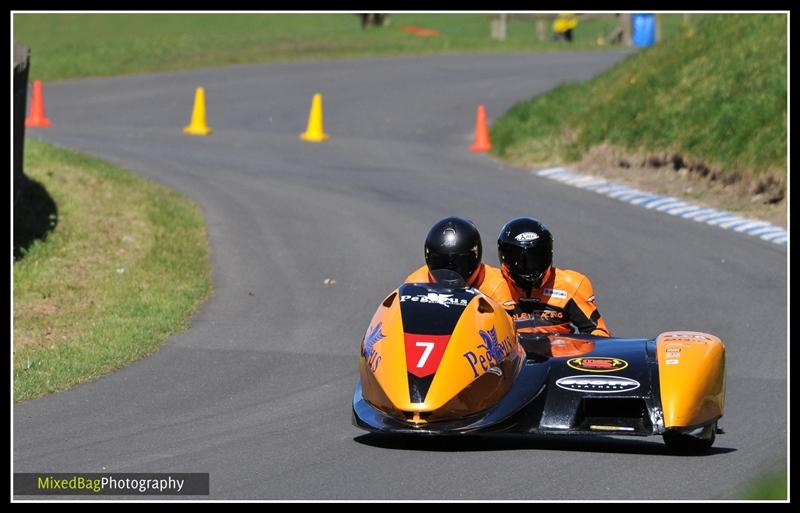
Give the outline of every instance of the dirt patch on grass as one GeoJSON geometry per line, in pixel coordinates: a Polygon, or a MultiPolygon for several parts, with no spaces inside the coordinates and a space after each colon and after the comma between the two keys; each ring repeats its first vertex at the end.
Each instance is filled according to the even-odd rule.
{"type": "Polygon", "coordinates": [[[602,177],[650,192],[677,197],[693,203],[730,211],[746,217],[764,220],[782,227],[787,227],[787,183],[785,170],[773,170],[757,175],[744,173],[739,175],[718,169],[699,161],[693,161],[677,153],[637,154],[622,151],[608,145],[600,145],[587,152],[581,161],[567,165],[579,171],[602,177]]]}

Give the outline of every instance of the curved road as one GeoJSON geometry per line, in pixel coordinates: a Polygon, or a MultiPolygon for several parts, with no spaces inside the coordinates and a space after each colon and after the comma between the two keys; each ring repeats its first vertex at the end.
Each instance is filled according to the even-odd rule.
{"type": "Polygon", "coordinates": [[[193,328],[168,340],[156,354],[95,382],[14,407],[14,472],[210,472],[211,499],[731,499],[752,475],[785,464],[787,440],[787,249],[755,238],[643,209],[535,176],[466,150],[472,140],[476,104],[485,103],[491,120],[518,101],[568,81],[589,78],[625,56],[621,53],[555,53],[549,54],[435,56],[269,64],[56,83],[45,86],[47,113],[54,127],[27,133],[59,145],[88,151],[187,194],[201,206],[208,222],[216,292],[193,320],[193,328]],[[690,329],[715,333],[727,343],[727,401],[722,434],[709,456],[679,457],[666,454],[661,437],[560,440],[488,438],[401,444],[363,433],[350,424],[350,405],[357,372],[358,346],[378,302],[422,261],[423,236],[435,220],[451,214],[472,217],[483,234],[486,262],[498,265],[494,242],[499,227],[512,216],[537,215],[556,235],[556,265],[580,270],[592,277],[600,308],[616,336],[651,337],[667,329],[690,329]],[[313,93],[322,92],[328,142],[316,145],[300,141],[313,93]],[[180,133],[190,116],[195,86],[205,86],[211,137],[189,137],[180,133]]]}

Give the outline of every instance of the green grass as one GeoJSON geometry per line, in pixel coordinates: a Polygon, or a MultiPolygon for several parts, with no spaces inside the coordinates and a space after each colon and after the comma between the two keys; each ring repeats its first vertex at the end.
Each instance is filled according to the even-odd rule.
{"type": "MultiPolygon", "coordinates": [[[[26,174],[45,189],[58,210],[52,215],[48,234],[19,250],[13,266],[14,327],[14,401],[27,400],[96,378],[156,350],[165,338],[188,327],[187,318],[210,293],[211,285],[204,220],[198,208],[184,197],[150,181],[80,153],[59,149],[36,140],[27,140],[25,147],[26,174]]],[[[24,232],[23,209],[15,209],[15,246],[18,231],[24,232]]]]}
{"type": "Polygon", "coordinates": [[[694,16],[692,21],[659,44],[636,53],[591,81],[565,85],[541,96],[519,103],[493,124],[491,131],[494,155],[525,164],[578,161],[591,148],[604,143],[627,152],[674,152],[722,171],[731,179],[772,177],[786,184],[787,130],[787,17],[783,14],[721,14],[694,16]]]}
{"type": "Polygon", "coordinates": [[[767,475],[756,481],[743,492],[742,499],[749,500],[787,500],[787,472],[785,467],[781,470],[767,475]]]}
{"type": "MultiPolygon", "coordinates": [[[[607,49],[597,43],[598,37],[608,35],[618,23],[613,16],[582,20],[575,29],[573,43],[537,40],[534,20],[509,19],[506,41],[497,41],[490,38],[490,14],[429,14],[397,13],[388,15],[389,26],[361,28],[359,17],[351,13],[305,14],[54,14],[31,13],[14,15],[14,40],[31,48],[30,79],[51,80],[164,71],[231,64],[300,59],[447,52],[490,52],[607,49]],[[439,37],[422,37],[410,34],[400,28],[409,25],[439,30],[439,37]]],[[[662,15],[662,32],[666,35],[679,30],[680,15],[662,15]]]]}

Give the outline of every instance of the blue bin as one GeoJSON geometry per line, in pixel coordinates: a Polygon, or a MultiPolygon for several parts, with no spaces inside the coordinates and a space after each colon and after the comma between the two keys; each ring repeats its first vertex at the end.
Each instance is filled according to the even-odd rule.
{"type": "Polygon", "coordinates": [[[632,36],[633,44],[638,47],[651,47],[655,42],[655,16],[652,14],[647,14],[642,13],[638,14],[633,14],[631,19],[632,27],[632,36]]]}

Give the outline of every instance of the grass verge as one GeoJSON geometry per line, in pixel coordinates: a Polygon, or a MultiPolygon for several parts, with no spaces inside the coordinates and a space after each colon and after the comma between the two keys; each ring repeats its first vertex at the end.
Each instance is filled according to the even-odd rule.
{"type": "Polygon", "coordinates": [[[744,190],[767,205],[784,201],[787,182],[787,16],[783,14],[720,14],[696,16],[690,24],[655,46],[636,53],[590,81],[565,85],[538,97],[519,103],[493,124],[491,131],[493,154],[525,167],[579,162],[598,147],[609,148],[614,160],[632,176],[651,166],[685,170],[725,185],[741,184],[744,190]]]}
{"type": "Polygon", "coordinates": [[[26,174],[33,181],[37,195],[23,193],[27,211],[38,207],[29,202],[42,201],[50,208],[48,232],[21,245],[16,233],[27,233],[23,209],[15,209],[15,260],[13,267],[14,401],[27,400],[91,380],[155,351],[165,338],[188,327],[187,320],[212,290],[204,221],[198,207],[186,198],[155,183],[80,153],[60,149],[36,140],[25,141],[26,174]]]}
{"type": "MultiPolygon", "coordinates": [[[[264,14],[252,13],[202,14],[198,13],[164,14],[119,13],[75,14],[22,13],[13,15],[14,40],[31,47],[31,79],[52,80],[175,70],[231,64],[300,59],[451,52],[491,52],[608,49],[609,45],[599,43],[598,39],[610,35],[618,21],[612,16],[582,20],[574,30],[574,39],[571,43],[548,40],[552,33],[549,22],[545,24],[547,41],[538,41],[535,20],[510,18],[505,41],[490,38],[490,14],[467,14],[393,13],[388,15],[389,26],[361,28],[359,17],[352,13],[306,14],[264,14]]],[[[679,29],[681,15],[662,14],[661,19],[662,33],[667,36],[679,29]]]]}
{"type": "Polygon", "coordinates": [[[756,481],[749,487],[745,491],[742,496],[742,499],[749,500],[787,500],[788,496],[787,491],[787,472],[785,467],[781,470],[766,476],[756,481]]]}

